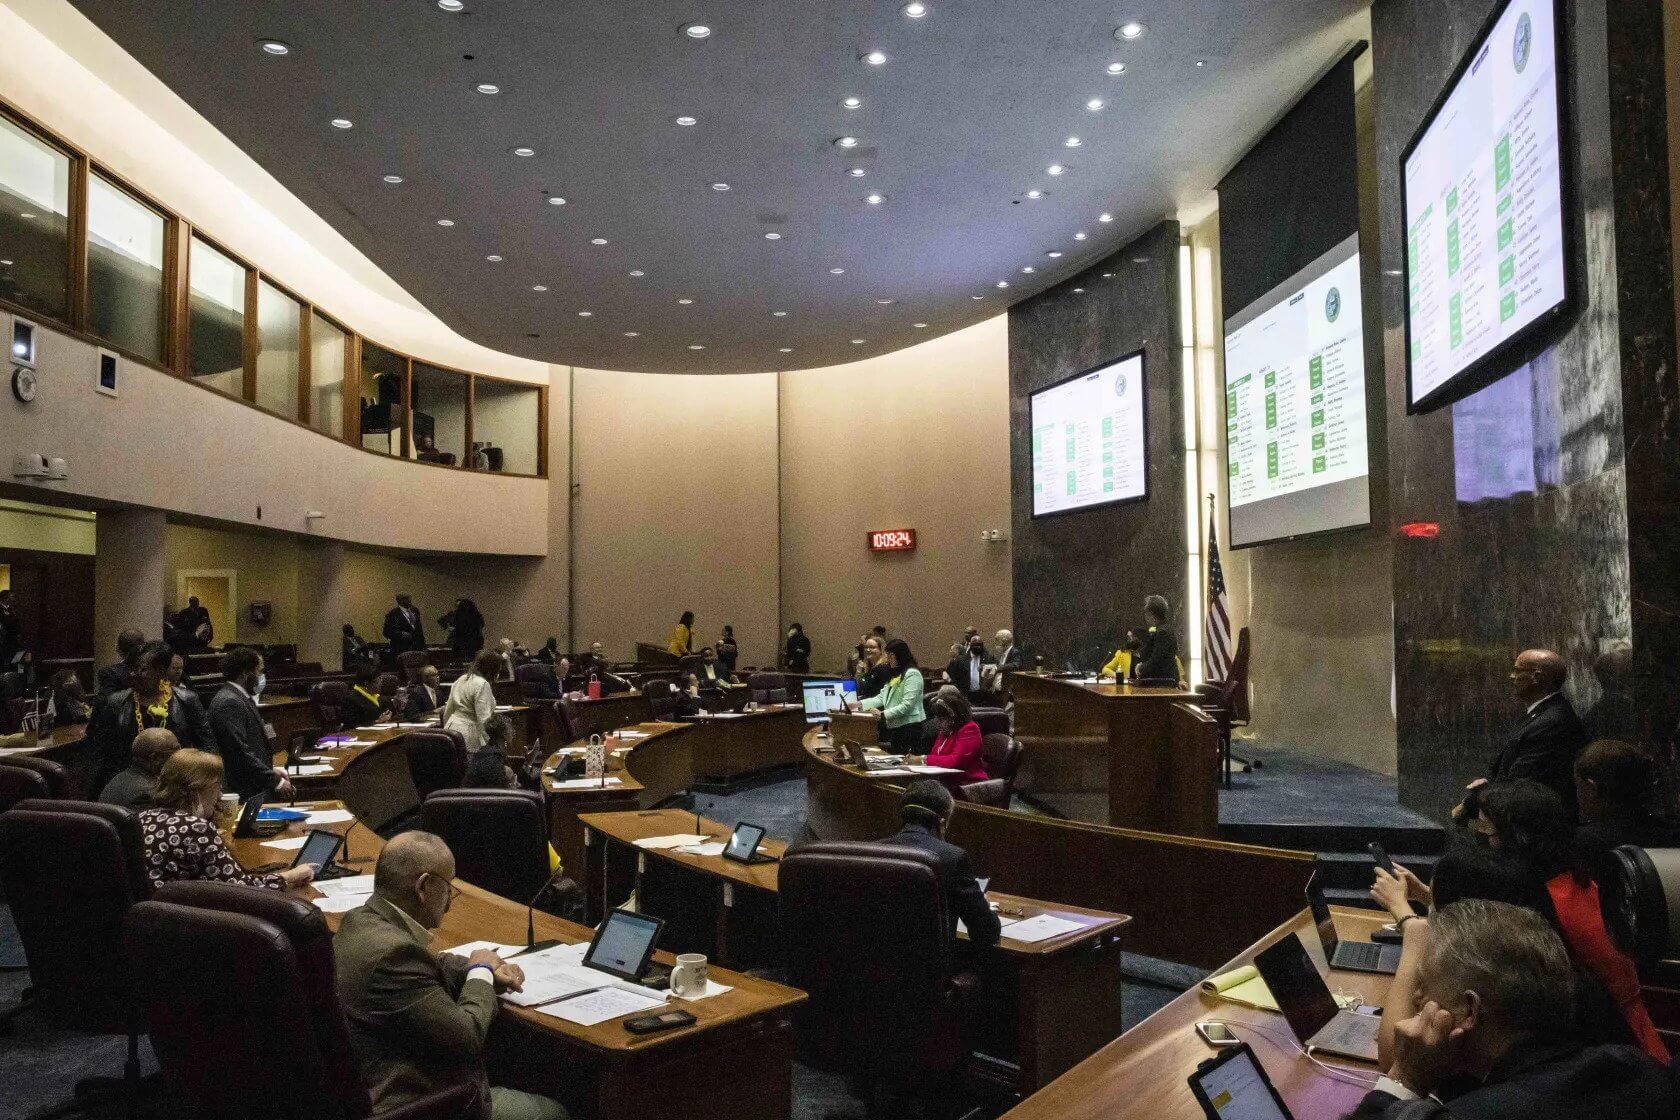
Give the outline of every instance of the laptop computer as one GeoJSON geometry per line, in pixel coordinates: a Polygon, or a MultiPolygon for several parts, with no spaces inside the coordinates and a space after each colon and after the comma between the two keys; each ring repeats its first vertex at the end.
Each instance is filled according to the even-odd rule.
{"type": "Polygon", "coordinates": [[[1383,944],[1366,941],[1341,941],[1336,931],[1330,910],[1316,869],[1309,880],[1306,893],[1319,939],[1331,968],[1389,975],[1397,974],[1401,955],[1401,946],[1397,944],[1383,944]]]}
{"type": "Polygon", "coordinates": [[[758,848],[766,833],[765,828],[746,822],[739,822],[733,832],[722,853],[724,859],[747,864],[758,864],[776,862],[775,857],[759,852],[758,848]]]}
{"type": "Polygon", "coordinates": [[[1289,935],[1260,953],[1254,961],[1296,1038],[1310,1052],[1320,1052],[1374,1063],[1377,1059],[1377,1039],[1380,1017],[1341,1010],[1298,935],[1289,935]]]}
{"type": "Polygon", "coordinates": [[[1192,1091],[1208,1120],[1293,1120],[1293,1116],[1247,1044],[1238,1043],[1199,1065],[1188,1081],[1192,1091]]]}

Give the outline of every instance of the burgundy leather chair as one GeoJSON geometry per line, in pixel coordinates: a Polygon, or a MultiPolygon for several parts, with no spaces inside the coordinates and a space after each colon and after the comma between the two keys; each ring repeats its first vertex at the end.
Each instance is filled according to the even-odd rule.
{"type": "Polygon", "coordinates": [[[989,777],[986,781],[963,784],[957,787],[956,793],[962,800],[1008,810],[1012,799],[1023,748],[1010,735],[993,733],[983,735],[981,751],[982,763],[989,777]]]}
{"type": "Polygon", "coordinates": [[[749,686],[752,700],[758,704],[785,703],[787,699],[786,679],[780,673],[766,672],[754,672],[749,679],[749,686]]]}
{"type": "MultiPolygon", "coordinates": [[[[171,882],[127,913],[123,945],[136,970],[137,996],[164,1079],[196,1118],[248,1117],[263,1120],[349,1120],[376,1115],[351,1055],[347,1022],[336,994],[331,934],[319,909],[279,892],[216,882],[171,882]]],[[[463,1084],[378,1115],[383,1120],[452,1120],[466,1115],[477,1099],[476,1086],[463,1084]]]]}
{"type": "Polygon", "coordinates": [[[33,770],[0,764],[0,812],[4,812],[20,802],[30,800],[48,800],[54,797],[45,777],[33,770]]]}
{"type": "Polygon", "coordinates": [[[677,709],[678,689],[671,681],[662,679],[644,681],[642,690],[649,702],[654,720],[668,720],[674,717],[677,709]]]}
{"type": "MultiPolygon", "coordinates": [[[[71,795],[72,778],[69,770],[61,764],[48,758],[22,755],[0,757],[0,768],[9,768],[31,772],[38,777],[44,792],[36,796],[54,799],[65,799],[71,795]]],[[[10,806],[0,797],[0,811],[10,806]]]]}
{"type": "Polygon", "coordinates": [[[549,878],[548,839],[542,794],[524,790],[450,789],[432,793],[421,805],[420,827],[443,838],[455,856],[458,877],[485,890],[523,904],[537,895],[549,878]]]}
{"type": "Polygon", "coordinates": [[[970,974],[953,976],[953,946],[947,901],[932,857],[913,849],[877,843],[830,842],[799,846],[785,854],[779,869],[780,941],[792,985],[809,993],[809,1001],[795,1011],[799,1051],[804,1061],[857,1076],[872,1094],[918,1098],[935,1109],[954,1105],[960,1095],[954,1084],[968,1056],[965,1025],[976,982],[970,974]]]}
{"type": "Polygon", "coordinates": [[[408,650],[398,655],[396,661],[403,685],[418,685],[422,669],[430,663],[430,653],[425,650],[408,650]]]}
{"type": "Polygon", "coordinates": [[[1002,734],[1007,735],[1011,733],[1011,714],[1008,708],[977,706],[972,709],[972,717],[979,727],[982,735],[1002,734]]]}
{"type": "Polygon", "coordinates": [[[422,800],[437,791],[458,788],[465,773],[467,758],[464,741],[458,733],[428,730],[411,732],[404,737],[409,770],[416,791],[422,800]]]}
{"type": "Polygon", "coordinates": [[[342,681],[321,681],[311,687],[309,693],[310,704],[317,722],[328,731],[338,731],[344,727],[344,706],[351,687],[342,681]]]}
{"type": "Polygon", "coordinates": [[[561,693],[561,688],[553,666],[542,662],[529,662],[515,667],[514,676],[520,690],[522,699],[526,701],[541,701],[557,699],[561,693]]]}
{"type": "Polygon", "coordinates": [[[123,807],[65,800],[26,800],[0,815],[0,877],[31,971],[30,1005],[52,1026],[89,1035],[127,1035],[128,1047],[123,1080],[93,1079],[76,1084],[74,1102],[47,1115],[67,1115],[95,1105],[102,1098],[119,1095],[134,1099],[140,1088],[139,1036],[144,1029],[133,995],[134,969],[123,951],[122,922],[132,906],[150,896],[138,818],[123,807]]]}

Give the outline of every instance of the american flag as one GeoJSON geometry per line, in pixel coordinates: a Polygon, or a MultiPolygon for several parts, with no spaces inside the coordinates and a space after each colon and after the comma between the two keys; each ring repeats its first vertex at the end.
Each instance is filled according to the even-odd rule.
{"type": "Polygon", "coordinates": [[[1210,518],[1208,545],[1208,579],[1205,644],[1206,677],[1210,680],[1225,680],[1230,671],[1233,657],[1228,596],[1216,542],[1216,528],[1210,518]]]}

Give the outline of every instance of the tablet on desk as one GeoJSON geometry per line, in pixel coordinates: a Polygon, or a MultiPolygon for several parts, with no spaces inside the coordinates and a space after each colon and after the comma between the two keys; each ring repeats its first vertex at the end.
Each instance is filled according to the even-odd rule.
{"type": "Polygon", "coordinates": [[[1292,1115],[1246,1043],[1237,1043],[1200,1065],[1189,1079],[1191,1090],[1202,1107],[1208,1120],[1293,1120],[1292,1115]]]}
{"type": "Polygon", "coordinates": [[[664,922],[660,919],[621,908],[609,914],[598,930],[584,958],[583,965],[635,983],[645,974],[664,922]]]}
{"type": "Polygon", "coordinates": [[[331,865],[334,857],[343,843],[343,837],[336,833],[323,830],[310,830],[292,866],[296,867],[307,865],[311,867],[318,879],[331,865]]]}
{"type": "Polygon", "coordinates": [[[760,853],[758,849],[766,833],[765,828],[746,822],[739,822],[736,827],[722,853],[723,858],[733,861],[748,864],[758,864],[776,862],[774,857],[760,853]]]}

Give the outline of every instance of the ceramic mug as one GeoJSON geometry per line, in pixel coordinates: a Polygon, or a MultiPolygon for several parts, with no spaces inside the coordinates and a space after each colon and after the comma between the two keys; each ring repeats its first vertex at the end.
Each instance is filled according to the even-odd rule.
{"type": "Polygon", "coordinates": [[[679,998],[692,999],[703,996],[707,988],[708,974],[708,961],[704,954],[689,953],[677,955],[675,967],[671,973],[670,987],[673,994],[679,998]]]}

